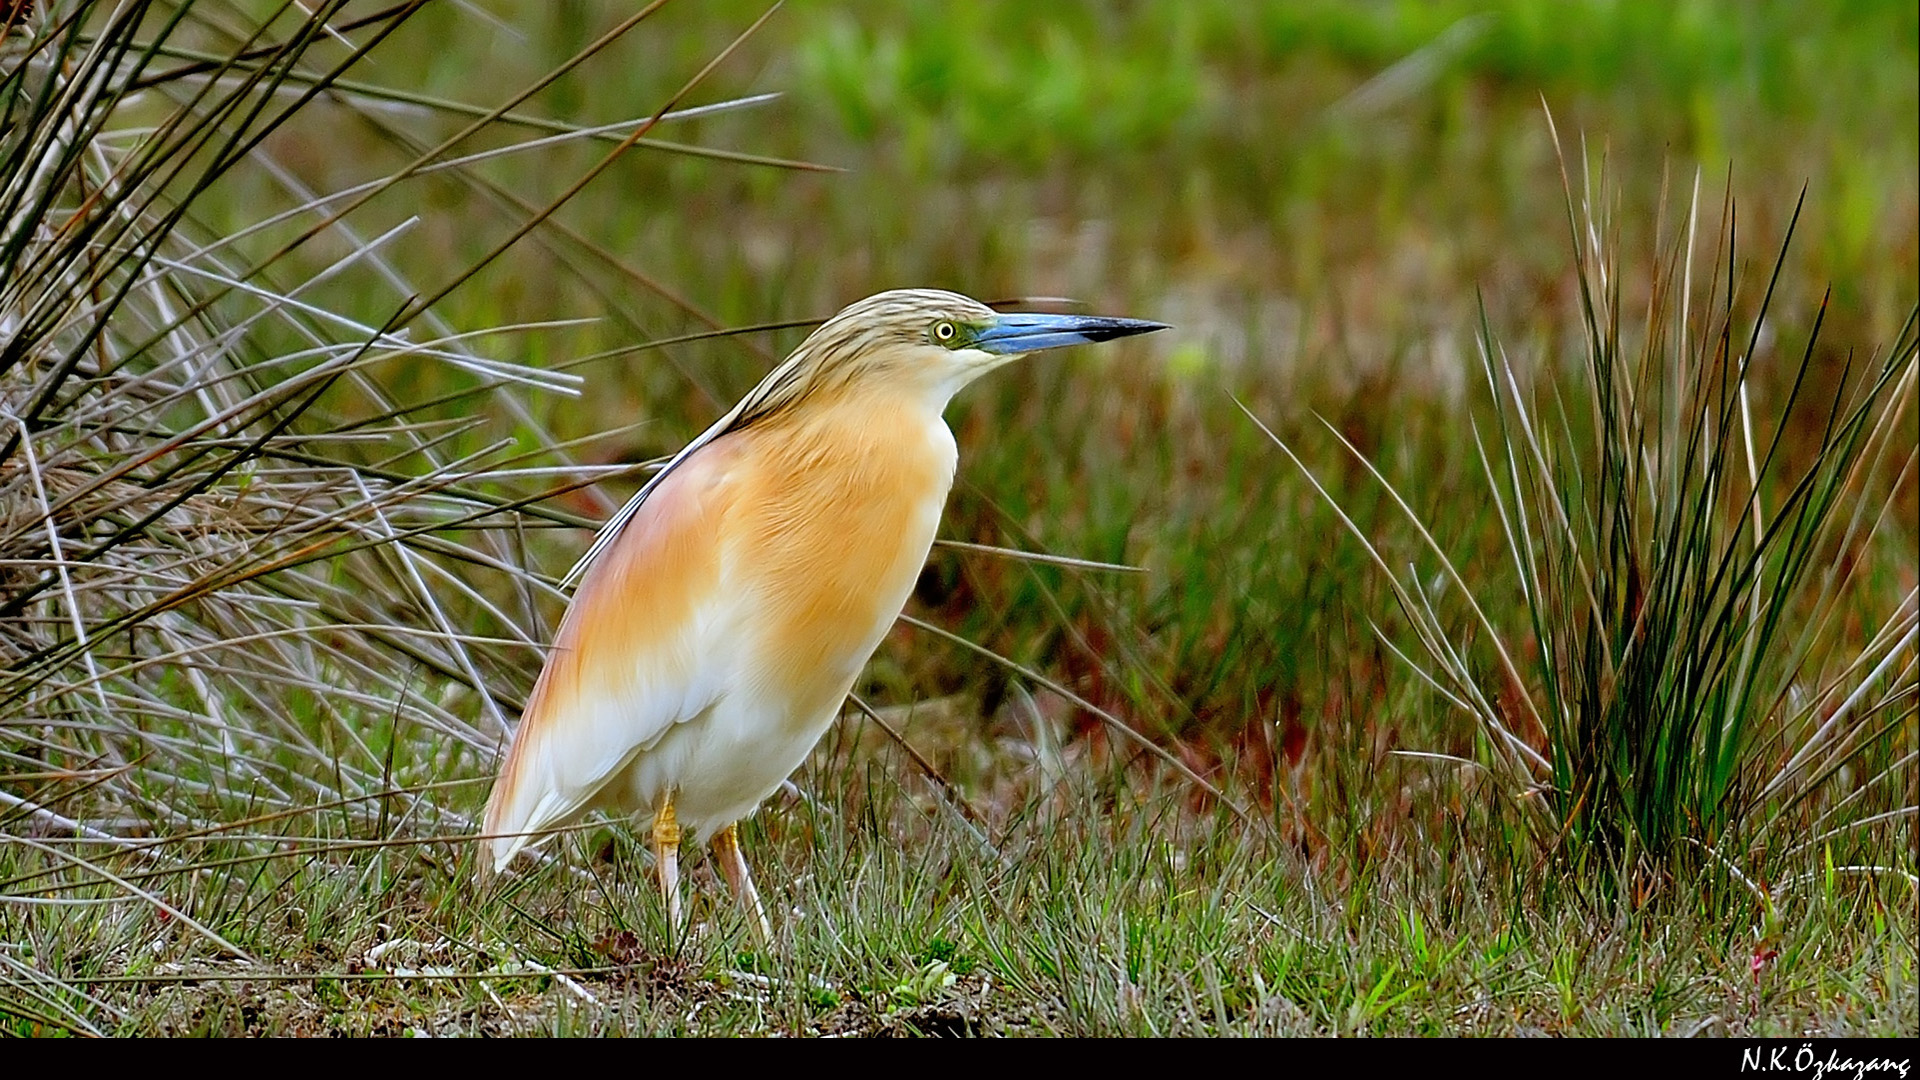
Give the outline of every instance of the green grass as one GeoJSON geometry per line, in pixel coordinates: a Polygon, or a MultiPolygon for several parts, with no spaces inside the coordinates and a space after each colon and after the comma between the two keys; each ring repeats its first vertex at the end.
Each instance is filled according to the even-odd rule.
{"type": "MultiPolygon", "coordinates": [[[[617,837],[612,862],[587,859],[531,872],[496,893],[473,893],[470,862],[455,845],[278,857],[228,888],[222,929],[257,962],[236,964],[142,906],[122,905],[15,916],[14,957],[57,971],[99,1000],[86,1010],[105,1030],[219,1034],[813,1034],[1568,1034],[1896,1035],[1909,1031],[1916,1002],[1911,888],[1902,882],[1844,877],[1793,892],[1789,916],[1774,924],[1681,906],[1635,910],[1539,901],[1509,880],[1514,870],[1471,838],[1470,812],[1426,847],[1386,856],[1355,872],[1325,872],[1225,815],[1189,815],[1181,793],[1134,791],[1119,805],[1087,782],[1022,811],[989,852],[931,800],[897,755],[880,750],[852,761],[821,758],[799,780],[831,810],[780,805],[747,835],[778,918],[777,949],[760,955],[714,874],[694,869],[693,940],[666,945],[659,900],[631,842],[617,837]]],[[[212,844],[194,853],[210,862],[225,851],[212,844]]]]}
{"type": "MultiPolygon", "coordinates": [[[[1919,56],[1912,4],[1245,4],[1224,1],[1127,7],[1001,4],[788,5],[681,104],[780,91],[777,102],[661,125],[648,137],[842,169],[824,173],[636,147],[487,266],[478,265],[598,164],[626,130],[395,181],[310,238],[311,211],[233,241],[222,279],[175,279],[196,342],[251,318],[230,356],[233,385],[278,389],[319,334],[352,369],[262,458],[215,437],[137,478],[160,497],[209,481],[115,568],[168,585],[247,578],[183,611],[204,651],[169,657],[172,612],[146,612],[126,578],[76,569],[84,611],[125,631],[89,653],[51,586],[0,637],[0,1008],[9,1032],[562,1032],[1910,1034],[1917,1028],[1914,646],[1872,642],[1919,581],[1913,383],[1894,387],[1887,470],[1856,491],[1872,526],[1829,553],[1852,572],[1804,665],[1770,683],[1797,710],[1854,655],[1890,656],[1879,732],[1777,820],[1796,840],[1647,873],[1639,849],[1593,821],[1567,778],[1545,836],[1479,768],[1495,761],[1482,714],[1452,708],[1393,653],[1417,654],[1417,625],[1333,507],[1397,570],[1449,560],[1519,654],[1530,695],[1578,674],[1535,623],[1474,439],[1498,422],[1476,355],[1484,330],[1509,359],[1550,442],[1584,439],[1586,316],[1545,98],[1571,152],[1606,156],[1608,289],[1633,356],[1699,174],[1701,221],[1738,202],[1740,281],[1762,281],[1807,184],[1749,384],[1757,416],[1780,416],[1823,295],[1832,289],[1776,476],[1810,470],[1842,378],[1892,357],[1920,289],[1919,56]],[[986,821],[983,845],[895,745],[851,717],[744,833],[781,942],[758,956],[711,874],[695,869],[694,940],[670,946],[643,859],[627,830],[602,824],[503,886],[476,892],[462,832],[492,767],[485,695],[510,719],[563,601],[550,587],[636,476],[577,491],[588,470],[666,454],[707,424],[805,331],[632,347],[715,327],[821,316],[871,291],[905,284],[1086,299],[1096,310],[1175,322],[1177,333],[1001,371],[954,405],[963,468],[941,535],[1139,566],[1144,575],[1058,568],[937,547],[908,613],[999,653],[1000,663],[905,624],[886,641],[860,687],[986,821]],[[228,291],[240,268],[273,257],[248,283],[378,327],[412,296],[415,339],[507,326],[459,351],[585,376],[584,397],[525,391],[447,364],[354,352],[367,335],[228,291]],[[1059,684],[1170,748],[1247,809],[1244,819],[1196,793],[1020,667],[1059,684]],[[405,491],[468,458],[478,471],[437,502],[405,491]],[[1295,447],[1335,500],[1324,500],[1239,406],[1295,447]],[[265,545],[251,526],[289,506],[322,509],[265,545]],[[74,825],[157,844],[148,857],[74,837],[74,825]],[[255,577],[276,555],[324,542],[310,563],[255,577]],[[1405,495],[1410,519],[1359,461],[1405,495]]],[[[474,119],[427,98],[495,107],[585,48],[631,8],[572,4],[429,5],[197,196],[162,250],[176,260],[321,193],[391,176],[474,119]]],[[[753,5],[672,3],[513,109],[577,126],[646,118],[763,12],[753,5]]],[[[207,415],[188,393],[160,412],[71,413],[34,437],[54,487],[125,460],[123,439],[181,430],[207,415]]],[[[137,290],[107,338],[136,389],[165,379],[167,313],[137,290]]],[[[1437,629],[1467,650],[1462,674],[1500,706],[1487,640],[1452,587],[1435,591],[1437,629]]],[[[49,573],[38,524],[23,513],[0,543],[0,601],[49,573]]],[[[245,15],[199,3],[163,66],[234,48],[245,15]]],[[[1658,823],[1682,849],[1724,837],[1712,800],[1657,803],[1658,823]]],[[[184,76],[118,115],[126,146],[196,84],[184,76]]],[[[1777,769],[1807,737],[1800,713],[1782,741],[1748,740],[1747,770],[1777,769]]],[[[502,148],[547,131],[490,122],[450,153],[502,148]]],[[[347,53],[324,34],[303,48],[295,85],[347,53]]],[[[110,513],[57,520],[71,541],[127,528],[110,513]]],[[[38,360],[0,372],[0,407],[46,369],[38,360]]],[[[18,455],[0,458],[0,481],[28,490],[18,455]]],[[[1776,600],[1801,633],[1791,581],[1776,600]]],[[[51,328],[32,348],[72,350],[51,328]]]]}

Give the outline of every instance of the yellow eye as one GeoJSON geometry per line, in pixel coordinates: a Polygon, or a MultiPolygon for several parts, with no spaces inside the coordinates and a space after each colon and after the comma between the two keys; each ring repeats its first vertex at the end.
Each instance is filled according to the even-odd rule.
{"type": "Polygon", "coordinates": [[[931,331],[934,341],[944,345],[953,343],[958,335],[957,327],[951,322],[943,320],[935,323],[931,331]]]}

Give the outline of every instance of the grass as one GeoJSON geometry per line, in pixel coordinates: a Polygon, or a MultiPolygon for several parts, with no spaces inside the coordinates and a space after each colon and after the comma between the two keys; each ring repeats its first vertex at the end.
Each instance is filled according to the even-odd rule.
{"type": "Polygon", "coordinates": [[[631,1034],[1582,1034],[1893,1035],[1908,1030],[1915,1002],[1909,890],[1904,883],[1842,878],[1795,901],[1793,918],[1766,932],[1707,912],[1514,903],[1501,861],[1464,837],[1434,839],[1452,865],[1401,853],[1352,876],[1321,874],[1225,815],[1188,815],[1181,793],[1142,794],[1116,807],[1090,784],[1029,808],[988,852],[883,750],[845,768],[818,762],[800,779],[830,810],[778,807],[749,838],[783,913],[778,949],[759,955],[713,874],[696,871],[695,939],[665,946],[657,898],[626,837],[612,838],[617,858],[538,870],[503,893],[474,897],[454,846],[287,857],[230,897],[244,915],[222,922],[260,962],[246,965],[194,953],[178,928],[123,906],[69,911],[57,939],[23,941],[100,1001],[93,1014],[120,1030],[223,1034],[631,1034]]]}
{"type": "MultiPolygon", "coordinates": [[[[142,95],[81,110],[106,122],[95,154],[47,157],[24,140],[64,106],[21,89],[84,83],[78,66],[109,17],[94,9],[65,69],[5,48],[7,195],[45,193],[38,216],[8,210],[0,404],[18,414],[64,370],[56,404],[3,456],[6,696],[0,707],[0,1005],[12,1033],[317,1032],[1911,1034],[1917,1027],[1912,643],[1879,631],[1911,617],[1919,508],[1911,377],[1895,377],[1852,451],[1830,452],[1825,417],[1863,372],[1910,363],[1917,280],[1912,6],[1221,4],[1060,8],[1043,35],[1020,4],[763,9],[673,4],[605,37],[626,15],[584,4],[322,8],[358,61],[296,11],[160,3],[124,15],[125,40],[162,41],[142,95]],[[855,712],[746,833],[781,947],[762,955],[704,870],[696,870],[695,936],[670,941],[643,860],[626,829],[600,825],[489,893],[473,889],[466,825],[563,599],[553,588],[636,464],[673,449],[743,391],[803,330],[698,338],[713,327],[807,319],[876,288],[942,284],[980,295],[1079,295],[1104,310],[1174,321],[1180,336],[1001,372],[950,416],[963,447],[943,537],[1140,566],[1145,574],[936,549],[904,622],[871,664],[860,694],[913,745],[939,782],[855,712]],[[1660,594],[1746,627],[1747,595],[1808,648],[1778,657],[1765,641],[1676,639],[1672,661],[1760,656],[1756,696],[1783,710],[1708,710],[1725,729],[1747,724],[1713,785],[1633,809],[1633,769],[1581,773],[1572,758],[1540,776],[1551,811],[1520,810],[1498,782],[1496,636],[1545,715],[1598,716],[1617,736],[1626,712],[1554,712],[1561,697],[1606,689],[1566,567],[1628,554],[1681,573],[1646,530],[1679,480],[1705,536],[1746,561],[1765,589],[1660,594]],[[1745,532],[1746,458],[1718,458],[1710,492],[1692,474],[1585,453],[1639,446],[1627,412],[1588,416],[1585,383],[1617,387],[1650,329],[1684,327],[1696,349],[1724,324],[1759,342],[1740,399],[1778,465],[1760,472],[1761,508],[1781,521],[1802,475],[1832,504],[1789,574],[1745,532]],[[1659,319],[1677,295],[1674,223],[1737,205],[1743,286],[1713,324],[1659,319]],[[1617,196],[1589,209],[1604,247],[1569,242],[1562,175],[1540,103],[1605,154],[1617,196]],[[1515,514],[1618,508],[1632,542],[1561,541],[1515,514]],[[1089,705],[1147,734],[1228,792],[1243,817],[1115,738],[1089,705]],[[1453,707],[1394,651],[1419,656],[1424,641],[1461,656],[1453,707]],[[1856,687],[1881,704],[1849,744],[1822,743],[1828,711],[1856,687]],[[1757,798],[1751,779],[1837,750],[1800,796],[1757,798]],[[173,117],[232,117],[208,146],[141,139],[173,117]],[[1294,447],[1334,498],[1324,500],[1239,404],[1294,447]],[[1782,250],[1762,320],[1751,252],[1782,250]],[[1453,565],[1454,586],[1412,593],[1400,574],[1453,565]],[[648,127],[662,105],[727,106],[648,127]],[[583,375],[581,397],[527,386],[583,375]],[[208,56],[247,55],[210,81],[208,56]]],[[[1527,732],[1542,752],[1581,746],[1579,733],[1527,732]]]]}

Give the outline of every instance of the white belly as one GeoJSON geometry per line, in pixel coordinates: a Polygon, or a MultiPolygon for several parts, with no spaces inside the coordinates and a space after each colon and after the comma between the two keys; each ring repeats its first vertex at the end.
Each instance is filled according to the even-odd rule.
{"type": "Polygon", "coordinates": [[[637,756],[624,775],[608,786],[609,808],[651,819],[672,791],[677,820],[699,842],[705,842],[714,832],[751,814],[804,760],[838,714],[830,711],[808,723],[793,723],[769,709],[729,697],[699,717],[670,729],[653,747],[637,756]]]}

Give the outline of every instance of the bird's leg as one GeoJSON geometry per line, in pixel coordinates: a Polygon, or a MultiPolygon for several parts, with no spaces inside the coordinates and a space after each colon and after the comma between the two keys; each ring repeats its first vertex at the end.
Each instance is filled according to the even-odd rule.
{"type": "Polygon", "coordinates": [[[681,906],[678,888],[678,852],[681,839],[681,830],[677,819],[670,791],[653,821],[651,835],[659,883],[666,903],[670,932],[678,932],[681,920],[681,906]]]}
{"type": "Polygon", "coordinates": [[[729,824],[719,831],[711,841],[712,849],[721,869],[740,905],[752,915],[762,946],[771,945],[771,930],[766,914],[739,846],[735,824],[729,824]]]}

